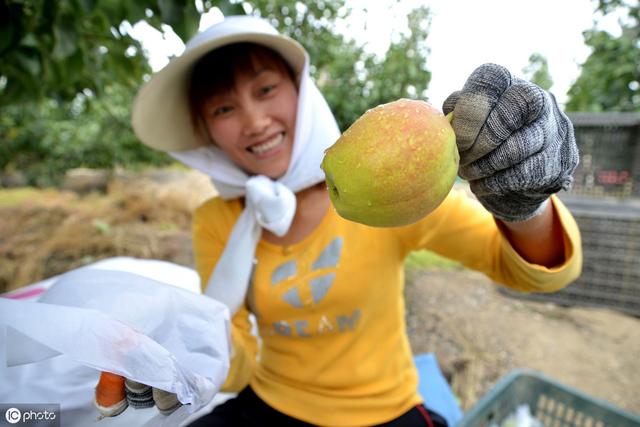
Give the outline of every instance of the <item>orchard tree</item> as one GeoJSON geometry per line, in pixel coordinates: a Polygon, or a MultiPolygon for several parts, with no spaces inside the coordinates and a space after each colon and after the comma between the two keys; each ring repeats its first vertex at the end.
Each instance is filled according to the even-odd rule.
{"type": "MultiPolygon", "coordinates": [[[[132,24],[142,21],[161,31],[167,24],[184,40],[197,32],[201,12],[207,5],[198,10],[193,0],[128,1],[124,0],[0,0],[0,105],[3,111],[0,121],[0,171],[17,171],[23,174],[30,184],[45,185],[55,183],[67,169],[80,166],[111,168],[115,166],[145,163],[165,164],[171,161],[168,156],[152,151],[136,141],[130,127],[129,110],[135,90],[151,70],[141,44],[128,33],[132,24]]],[[[227,1],[219,0],[216,5],[225,8],[236,7],[227,1]]]]}
{"type": "MultiPolygon", "coordinates": [[[[160,31],[163,25],[168,25],[184,40],[197,32],[200,14],[193,0],[130,1],[126,0],[0,0],[0,105],[50,98],[66,101],[72,101],[78,93],[88,90],[100,95],[107,86],[115,81],[133,89],[150,70],[140,42],[132,37],[128,31],[135,22],[144,21],[160,31]]],[[[221,0],[220,4],[229,3],[221,0]]]]}
{"type": "Polygon", "coordinates": [[[321,0],[314,2],[302,2],[295,0],[258,0],[241,2],[236,0],[214,0],[200,1],[197,7],[195,0],[0,0],[0,105],[45,99],[54,99],[65,102],[71,101],[79,94],[101,95],[107,86],[117,83],[134,91],[151,70],[140,42],[130,35],[131,25],[143,21],[161,31],[168,25],[185,42],[198,30],[200,14],[216,6],[226,15],[249,13],[265,17],[283,32],[298,40],[308,51],[312,60],[311,72],[325,93],[342,127],[350,123],[368,107],[400,97],[422,97],[431,77],[426,67],[427,50],[425,44],[428,33],[429,13],[425,8],[415,10],[408,18],[409,32],[400,34],[382,59],[364,51],[356,42],[347,38],[336,30],[336,20],[348,18],[349,11],[343,0],[321,0]]]}
{"type": "Polygon", "coordinates": [[[585,42],[593,51],[582,66],[580,75],[568,92],[569,98],[566,108],[570,111],[640,111],[640,5],[636,2],[626,2],[622,0],[599,0],[597,9],[606,15],[616,10],[626,10],[627,19],[620,21],[620,35],[616,36],[596,28],[589,30],[584,33],[585,42]]]}
{"type": "Polygon", "coordinates": [[[549,90],[553,84],[553,80],[549,72],[547,58],[543,55],[539,53],[533,53],[529,58],[529,64],[523,68],[524,76],[529,80],[544,89],[549,90]]]}
{"type": "Polygon", "coordinates": [[[426,93],[431,77],[431,73],[427,67],[427,61],[429,50],[426,44],[430,23],[430,10],[425,7],[419,7],[408,14],[407,21],[408,30],[406,34],[397,32],[391,35],[398,40],[391,44],[384,58],[380,59],[375,56],[368,57],[365,61],[364,85],[363,94],[370,107],[383,103],[389,102],[402,97],[416,99],[427,99],[426,93]]]}
{"type": "Polygon", "coordinates": [[[325,95],[343,130],[370,107],[402,97],[423,98],[431,76],[426,66],[428,53],[426,46],[429,24],[429,11],[425,7],[416,10],[408,16],[408,31],[394,35],[394,39],[385,55],[374,55],[338,31],[336,21],[348,19],[350,12],[343,0],[321,0],[313,2],[290,0],[260,0],[241,2],[234,0],[154,0],[132,1],[122,0],[0,0],[0,104],[4,110],[0,122],[0,170],[16,170],[25,172],[32,184],[53,182],[68,168],[81,166],[106,168],[144,163],[165,164],[172,159],[136,142],[129,123],[130,105],[137,89],[151,71],[140,42],[130,35],[131,26],[142,20],[160,31],[170,27],[185,41],[197,31],[201,14],[216,6],[226,15],[247,13],[265,17],[281,31],[300,41],[310,54],[312,75],[325,95]]]}
{"type": "Polygon", "coordinates": [[[138,142],[130,127],[130,107],[134,92],[120,84],[105,86],[102,96],[90,99],[80,95],[71,102],[61,102],[53,98],[31,103],[5,106],[0,117],[0,171],[10,174],[20,173],[29,185],[44,186],[55,185],[68,169],[84,167],[111,169],[117,166],[167,165],[173,163],[173,159],[164,153],[149,148],[138,142]]]}

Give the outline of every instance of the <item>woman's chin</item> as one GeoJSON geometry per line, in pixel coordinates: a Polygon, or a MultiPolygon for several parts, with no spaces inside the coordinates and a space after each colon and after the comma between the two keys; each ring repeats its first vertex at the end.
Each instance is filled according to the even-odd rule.
{"type": "Polygon", "coordinates": [[[290,160],[290,156],[277,156],[261,161],[262,165],[257,165],[251,170],[251,174],[256,175],[263,175],[268,177],[272,179],[277,179],[283,176],[287,171],[289,166],[290,160]]]}

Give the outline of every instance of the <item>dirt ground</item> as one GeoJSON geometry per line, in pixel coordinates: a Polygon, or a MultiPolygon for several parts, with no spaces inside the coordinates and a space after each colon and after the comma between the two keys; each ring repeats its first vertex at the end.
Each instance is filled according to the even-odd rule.
{"type": "MultiPolygon", "coordinates": [[[[456,268],[412,271],[408,273],[406,291],[408,312],[407,324],[414,353],[435,352],[442,368],[466,411],[505,374],[516,368],[531,368],[569,386],[640,415],[640,319],[605,309],[570,308],[512,298],[502,294],[490,280],[478,273],[456,268]]],[[[91,171],[80,172],[60,190],[2,189],[0,195],[0,292],[14,289],[103,258],[122,255],[168,260],[191,267],[190,215],[193,209],[214,191],[208,180],[198,173],[171,170],[134,173],[119,172],[113,177],[92,175],[91,171]]]]}
{"type": "Polygon", "coordinates": [[[462,403],[463,409],[468,409],[504,375],[515,368],[529,368],[543,373],[559,382],[637,414],[640,408],[640,319],[605,309],[562,307],[549,303],[532,302],[513,298],[500,293],[496,285],[483,275],[469,270],[438,270],[411,274],[406,289],[408,308],[408,328],[413,349],[417,353],[432,351],[436,354],[442,369],[462,403]]]}

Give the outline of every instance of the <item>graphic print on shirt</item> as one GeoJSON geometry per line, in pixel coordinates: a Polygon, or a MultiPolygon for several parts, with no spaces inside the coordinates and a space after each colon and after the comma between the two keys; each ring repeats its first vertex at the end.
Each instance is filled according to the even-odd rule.
{"type": "MultiPolygon", "coordinates": [[[[337,237],[323,250],[313,263],[310,272],[299,271],[300,268],[296,260],[290,260],[275,268],[271,276],[271,286],[284,286],[285,282],[293,280],[294,284],[282,294],[282,299],[291,306],[298,309],[310,308],[321,303],[331,289],[335,281],[337,267],[339,263],[343,245],[342,237],[337,237]],[[319,275],[313,275],[316,271],[330,269],[319,275]]],[[[272,333],[288,336],[308,337],[314,334],[332,332],[345,332],[354,328],[360,315],[360,310],[356,309],[352,313],[335,316],[331,319],[323,314],[313,326],[309,321],[304,319],[289,321],[282,320],[273,324],[272,333]]],[[[301,310],[301,315],[305,314],[301,310]]]]}

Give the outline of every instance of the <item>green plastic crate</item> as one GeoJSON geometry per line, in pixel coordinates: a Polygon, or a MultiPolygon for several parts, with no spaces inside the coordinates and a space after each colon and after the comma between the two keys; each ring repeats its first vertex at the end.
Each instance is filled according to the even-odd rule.
{"type": "Polygon", "coordinates": [[[546,427],[640,427],[640,417],[554,381],[535,371],[519,369],[511,372],[500,380],[491,391],[481,398],[479,402],[468,412],[456,427],[486,427],[494,423],[499,426],[509,415],[515,413],[517,406],[527,404],[533,416],[541,422],[546,427]]]}

